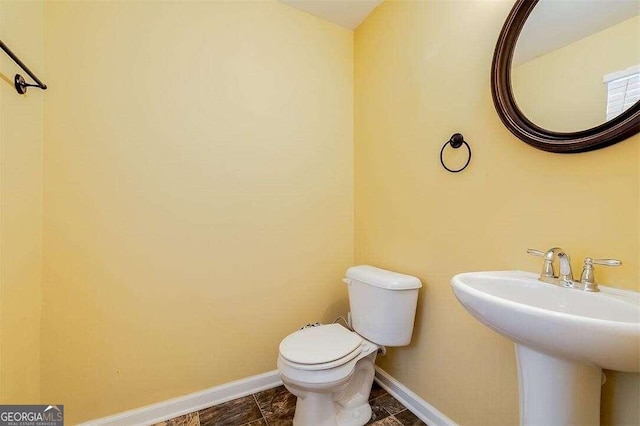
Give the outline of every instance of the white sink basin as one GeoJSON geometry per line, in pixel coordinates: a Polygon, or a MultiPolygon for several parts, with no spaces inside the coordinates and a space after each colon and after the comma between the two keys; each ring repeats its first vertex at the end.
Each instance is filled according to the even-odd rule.
{"type": "Polygon", "coordinates": [[[601,368],[629,372],[640,372],[640,293],[600,286],[600,293],[591,293],[557,286],[539,281],[537,274],[518,271],[468,272],[454,276],[451,282],[455,295],[468,312],[485,325],[516,343],[521,397],[521,424],[574,424],[599,424],[601,368]]]}
{"type": "Polygon", "coordinates": [[[458,299],[473,316],[485,325],[513,341],[558,357],[597,365],[601,368],[629,372],[640,372],[640,293],[621,290],[600,286],[600,292],[592,293],[565,288],[539,281],[536,274],[518,271],[497,271],[493,272],[475,272],[456,275],[452,280],[453,291],[458,299]]]}

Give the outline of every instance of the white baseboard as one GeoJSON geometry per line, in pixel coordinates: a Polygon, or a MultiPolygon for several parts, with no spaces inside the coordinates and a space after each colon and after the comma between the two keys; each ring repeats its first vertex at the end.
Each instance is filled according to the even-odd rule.
{"type": "MultiPolygon", "coordinates": [[[[149,425],[203,409],[235,399],[278,386],[282,384],[278,371],[274,370],[263,374],[253,376],[180,397],[84,423],[80,426],[118,426],[149,425]]],[[[431,426],[458,426],[454,422],[403,385],[383,370],[376,366],[376,381],[388,392],[423,421],[431,426]]]]}
{"type": "Polygon", "coordinates": [[[166,401],[161,402],[100,419],[90,421],[82,424],[84,426],[118,426],[149,425],[176,417],[261,391],[276,387],[282,384],[278,371],[274,370],[263,374],[253,376],[166,401]]]}
{"type": "Polygon", "coordinates": [[[394,397],[424,422],[431,426],[457,426],[457,424],[406,387],[379,367],[376,365],[376,372],[375,381],[390,394],[394,397]]]}

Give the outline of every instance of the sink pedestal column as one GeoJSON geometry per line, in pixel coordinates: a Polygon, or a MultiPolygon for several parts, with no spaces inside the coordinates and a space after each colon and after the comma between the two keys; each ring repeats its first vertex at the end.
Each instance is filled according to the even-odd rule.
{"type": "Polygon", "coordinates": [[[592,426],[600,426],[600,404],[602,371],[599,367],[589,364],[568,361],[539,352],[520,344],[516,344],[516,350],[520,396],[520,425],[525,426],[564,426],[569,425],[592,426]]]}

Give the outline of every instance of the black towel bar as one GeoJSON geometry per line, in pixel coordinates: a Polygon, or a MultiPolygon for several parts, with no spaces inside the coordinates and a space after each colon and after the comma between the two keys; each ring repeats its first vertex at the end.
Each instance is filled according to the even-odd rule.
{"type": "Polygon", "coordinates": [[[39,80],[21,60],[11,51],[5,43],[0,40],[0,48],[21,68],[38,84],[28,84],[20,74],[16,74],[14,78],[14,84],[16,89],[19,94],[25,94],[27,90],[27,87],[36,87],[46,91],[47,86],[39,80]]]}

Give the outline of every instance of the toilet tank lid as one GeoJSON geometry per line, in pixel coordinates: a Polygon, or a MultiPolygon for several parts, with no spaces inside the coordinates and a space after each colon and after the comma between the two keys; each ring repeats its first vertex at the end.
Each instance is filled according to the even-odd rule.
{"type": "Polygon", "coordinates": [[[405,290],[421,288],[423,283],[416,277],[395,272],[386,270],[368,265],[361,265],[348,268],[346,275],[347,279],[354,280],[367,284],[386,289],[393,290],[405,290]]]}

